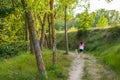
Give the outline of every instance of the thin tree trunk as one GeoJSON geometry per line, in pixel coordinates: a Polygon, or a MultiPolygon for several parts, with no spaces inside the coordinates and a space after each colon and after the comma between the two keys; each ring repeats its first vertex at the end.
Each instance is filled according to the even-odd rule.
{"type": "Polygon", "coordinates": [[[33,42],[30,36],[30,52],[31,54],[35,54],[35,52],[33,42]]]}
{"type": "Polygon", "coordinates": [[[28,23],[27,16],[25,16],[25,40],[28,41],[29,40],[28,33],[28,23]]]}
{"type": "Polygon", "coordinates": [[[41,45],[41,51],[43,48],[45,38],[46,28],[45,24],[47,19],[47,14],[46,12],[43,20],[42,29],[41,39],[41,43],[40,47],[41,45]]]}
{"type": "Polygon", "coordinates": [[[47,17],[47,13],[44,14],[43,23],[42,21],[39,15],[38,14],[38,19],[41,24],[42,28],[41,38],[40,41],[40,46],[42,51],[44,43],[45,38],[46,28],[45,24],[46,24],[47,17]]]}
{"type": "Polygon", "coordinates": [[[32,36],[31,38],[32,34],[31,36],[32,33],[29,32],[29,36],[30,44],[30,52],[31,54],[35,54],[34,46],[32,36]]]}
{"type": "Polygon", "coordinates": [[[48,22],[49,34],[49,48],[53,47],[52,46],[52,34],[51,27],[51,23],[50,18],[51,20],[50,15],[48,15],[48,22]]]}
{"type": "MultiPolygon", "coordinates": [[[[53,48],[53,65],[56,65],[56,37],[55,32],[54,19],[54,13],[53,12],[49,15],[51,15],[51,22],[52,32],[52,36],[53,48]]],[[[54,7],[53,3],[54,5],[54,0],[50,0],[50,10],[53,11],[53,5],[54,7]]]]}
{"type": "Polygon", "coordinates": [[[66,21],[67,15],[67,11],[66,13],[67,9],[67,6],[65,4],[65,10],[64,15],[65,13],[64,22],[65,20],[64,24],[65,23],[64,27],[65,25],[65,37],[66,49],[66,54],[68,54],[69,47],[68,46],[68,40],[67,27],[66,23],[67,19],[66,21]]]}
{"type": "MultiPolygon", "coordinates": [[[[37,64],[38,70],[41,75],[45,78],[47,78],[47,75],[44,65],[41,52],[38,39],[36,30],[35,29],[35,24],[33,19],[32,14],[30,10],[29,9],[26,13],[28,21],[28,28],[31,35],[30,37],[32,37],[34,47],[35,53],[37,64]]],[[[25,1],[26,0],[21,0],[21,1],[25,10],[26,6],[27,8],[27,5],[25,1]]]]}
{"type": "MultiPolygon", "coordinates": [[[[28,24],[27,15],[25,15],[25,41],[26,41],[30,40],[30,48],[31,54],[35,54],[34,53],[33,43],[31,41],[29,35],[28,28],[28,24]]],[[[26,50],[28,50],[28,45],[26,43],[26,50]]]]}
{"type": "Polygon", "coordinates": [[[12,6],[14,9],[15,6],[15,2],[17,1],[13,0],[12,1],[12,6]]]}
{"type": "Polygon", "coordinates": [[[48,42],[47,35],[45,33],[45,45],[48,49],[48,44],[49,46],[48,42]]]}

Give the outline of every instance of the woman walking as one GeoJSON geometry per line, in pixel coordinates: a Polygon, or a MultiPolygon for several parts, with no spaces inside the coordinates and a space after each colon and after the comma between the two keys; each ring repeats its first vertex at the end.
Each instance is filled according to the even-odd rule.
{"type": "Polygon", "coordinates": [[[82,57],[83,55],[84,47],[84,43],[82,41],[79,45],[80,56],[82,57]]]}

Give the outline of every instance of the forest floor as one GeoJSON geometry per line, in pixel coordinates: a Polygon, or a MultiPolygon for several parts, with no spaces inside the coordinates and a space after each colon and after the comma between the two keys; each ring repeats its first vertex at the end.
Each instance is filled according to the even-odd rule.
{"type": "Polygon", "coordinates": [[[74,58],[73,63],[71,66],[71,68],[69,74],[68,80],[118,80],[114,78],[117,78],[115,77],[115,73],[110,69],[106,66],[104,65],[93,56],[89,54],[84,54],[81,58],[79,54],[75,54],[72,56],[75,56],[75,60],[74,58]]]}

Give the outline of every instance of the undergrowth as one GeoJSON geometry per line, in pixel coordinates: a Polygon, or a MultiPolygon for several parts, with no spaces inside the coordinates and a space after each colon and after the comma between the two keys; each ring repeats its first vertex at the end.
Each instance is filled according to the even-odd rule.
{"type": "MultiPolygon", "coordinates": [[[[0,80],[37,80],[41,79],[41,78],[38,73],[35,57],[36,56],[32,55],[28,52],[26,53],[22,53],[21,55],[7,59],[4,59],[0,60],[0,80]]],[[[55,66],[52,65],[52,51],[47,49],[47,50],[45,49],[42,54],[43,54],[43,60],[46,62],[44,62],[47,72],[48,76],[48,80],[66,80],[68,76],[68,71],[73,58],[72,56],[68,55],[64,55],[63,53],[57,52],[57,65],[55,66]]]]}

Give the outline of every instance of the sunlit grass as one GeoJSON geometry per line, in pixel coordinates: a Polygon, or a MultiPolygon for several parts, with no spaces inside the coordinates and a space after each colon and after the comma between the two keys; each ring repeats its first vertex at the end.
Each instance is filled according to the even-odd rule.
{"type": "MultiPolygon", "coordinates": [[[[4,59],[0,61],[0,80],[36,80],[36,79],[38,76],[37,66],[36,63],[35,56],[28,53],[24,53],[20,55],[9,59],[4,59]]],[[[65,55],[61,53],[57,53],[57,65],[55,68],[52,64],[52,51],[50,50],[44,50],[42,54],[43,54],[43,57],[46,68],[48,74],[49,80],[66,80],[66,79],[68,75],[68,71],[73,58],[73,57],[69,55],[65,55]]]]}
{"type": "Polygon", "coordinates": [[[93,36],[90,38],[92,42],[92,40],[91,38],[93,38],[95,36],[96,36],[99,38],[95,40],[92,44],[90,42],[89,44],[93,50],[91,50],[94,55],[95,53],[96,57],[98,57],[104,64],[105,62],[105,65],[109,66],[111,69],[115,71],[118,78],[118,80],[120,79],[120,71],[119,73],[120,69],[120,61],[119,63],[120,59],[120,46],[119,42],[120,44],[120,40],[119,35],[120,37],[119,33],[120,29],[118,28],[113,29],[115,28],[112,29],[111,27],[111,29],[105,32],[106,31],[102,32],[101,32],[98,34],[94,34],[94,36],[93,36]],[[100,36],[99,34],[101,34],[102,36],[103,33],[105,34],[103,36],[106,36],[104,37],[100,36]]]}

